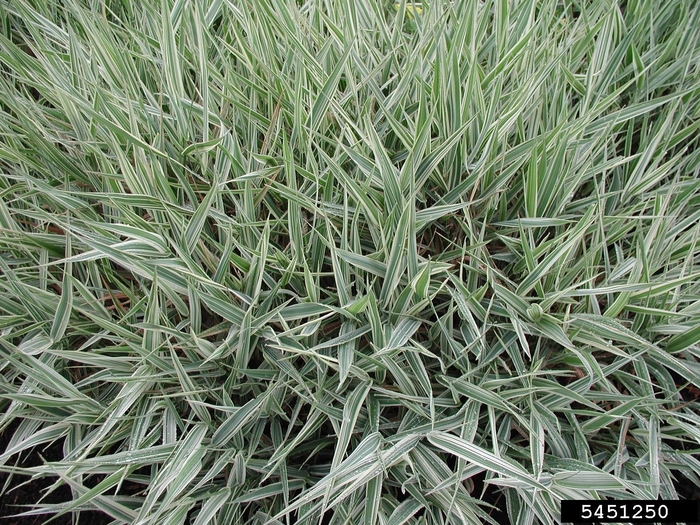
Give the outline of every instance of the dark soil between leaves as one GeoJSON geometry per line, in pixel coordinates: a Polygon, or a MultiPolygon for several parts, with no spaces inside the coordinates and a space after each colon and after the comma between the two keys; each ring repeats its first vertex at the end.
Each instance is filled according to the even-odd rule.
{"type": "MultiPolygon", "coordinates": [[[[26,511],[41,500],[42,503],[58,503],[68,501],[72,499],[70,487],[62,486],[44,497],[45,490],[53,484],[54,479],[50,478],[37,479],[30,481],[30,477],[13,474],[8,484],[9,474],[0,471],[0,519],[0,525],[39,525],[44,523],[52,517],[48,514],[22,517],[12,517],[26,511]],[[7,482],[7,488],[3,490],[7,482]]],[[[62,459],[63,453],[61,443],[56,443],[44,448],[39,447],[22,455],[18,462],[15,456],[8,465],[15,465],[19,467],[31,467],[62,459]]],[[[113,522],[112,518],[101,512],[80,512],[80,523],[87,525],[105,525],[113,522]]],[[[5,451],[18,423],[14,421],[0,436],[0,451],[5,451]]],[[[73,525],[73,519],[71,514],[67,514],[52,521],[56,525],[73,525]]]]}

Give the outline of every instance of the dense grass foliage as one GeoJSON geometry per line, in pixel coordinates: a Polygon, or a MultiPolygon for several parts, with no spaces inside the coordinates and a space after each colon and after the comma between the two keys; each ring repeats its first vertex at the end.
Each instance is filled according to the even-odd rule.
{"type": "Polygon", "coordinates": [[[472,0],[415,4],[349,0],[195,1],[0,0],[0,429],[14,434],[0,457],[0,470],[10,475],[1,495],[33,474],[70,487],[74,500],[26,511],[79,516],[81,510],[99,509],[121,524],[436,524],[495,523],[484,494],[500,496],[512,524],[557,523],[561,498],[679,498],[679,480],[700,487],[700,402],[700,132],[700,3],[689,0],[472,0]],[[22,469],[22,457],[60,442],[65,458],[22,469]]]}

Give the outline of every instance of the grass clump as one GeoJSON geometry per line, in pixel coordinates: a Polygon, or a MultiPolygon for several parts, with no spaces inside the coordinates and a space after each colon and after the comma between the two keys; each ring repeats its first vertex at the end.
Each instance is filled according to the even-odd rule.
{"type": "Polygon", "coordinates": [[[450,524],[497,522],[487,501],[498,502],[512,523],[557,523],[562,498],[673,499],[685,497],[678,481],[699,487],[700,289],[700,4],[681,0],[591,1],[339,2],[190,1],[122,2],[0,0],[0,383],[1,429],[12,434],[0,460],[5,494],[28,473],[70,488],[73,499],[25,511],[78,517],[83,510],[99,510],[118,523],[450,524]],[[63,457],[23,469],[22,457],[53,443],[62,445],[63,457]]]}

